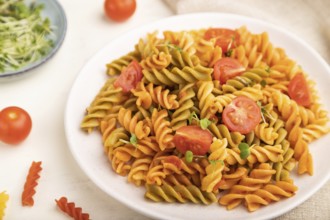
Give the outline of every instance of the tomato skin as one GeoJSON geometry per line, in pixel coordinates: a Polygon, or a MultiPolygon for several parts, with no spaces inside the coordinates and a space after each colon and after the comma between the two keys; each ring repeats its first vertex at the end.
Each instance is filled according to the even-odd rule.
{"type": "Polygon", "coordinates": [[[237,32],[231,29],[223,28],[210,28],[205,32],[204,37],[207,40],[209,40],[213,38],[216,38],[216,45],[222,48],[222,50],[223,54],[234,48],[238,45],[240,36],[239,35],[237,32]]]}
{"type": "Polygon", "coordinates": [[[242,134],[246,134],[254,130],[256,126],[260,123],[261,117],[261,112],[260,108],[255,101],[247,97],[243,96],[239,96],[235,98],[230,104],[226,106],[222,114],[222,120],[229,130],[234,132],[238,132],[242,134]]]}
{"type": "Polygon", "coordinates": [[[166,163],[170,163],[172,164],[180,170],[181,170],[182,166],[182,162],[179,157],[172,155],[169,156],[164,159],[165,164],[166,163]]]}
{"type": "Polygon", "coordinates": [[[26,139],[30,132],[32,127],[32,121],[30,115],[23,109],[19,107],[13,106],[9,106],[11,107],[4,108],[0,113],[0,140],[5,143],[13,145],[15,145],[21,142],[26,139]]]}
{"type": "Polygon", "coordinates": [[[214,70],[213,75],[215,80],[219,80],[221,85],[226,83],[227,81],[228,80],[233,78],[242,74],[245,70],[244,66],[237,61],[237,60],[233,58],[226,57],[221,59],[220,59],[216,62],[214,66],[214,70]]]}
{"type": "Polygon", "coordinates": [[[132,89],[135,88],[139,81],[140,82],[141,81],[143,76],[142,72],[142,68],[138,62],[134,60],[128,66],[122,70],[120,76],[118,77],[114,83],[114,85],[116,88],[120,87],[122,88],[124,92],[128,92],[132,89]]]}
{"type": "Polygon", "coordinates": [[[136,9],[136,0],[105,0],[104,5],[104,9],[106,16],[112,20],[117,22],[121,22],[125,21],[133,15],[136,9]]]}
{"type": "Polygon", "coordinates": [[[184,154],[188,150],[192,151],[194,155],[198,155],[202,156],[206,154],[208,151],[212,142],[212,137],[211,133],[207,130],[204,130],[200,127],[196,125],[189,125],[187,126],[183,126],[179,128],[174,136],[173,141],[178,151],[184,154]]]}
{"type": "Polygon", "coordinates": [[[288,87],[288,91],[289,97],[295,101],[300,105],[306,107],[310,106],[312,102],[311,94],[309,89],[308,84],[303,74],[302,73],[298,73],[293,77],[289,83],[288,87]]]}

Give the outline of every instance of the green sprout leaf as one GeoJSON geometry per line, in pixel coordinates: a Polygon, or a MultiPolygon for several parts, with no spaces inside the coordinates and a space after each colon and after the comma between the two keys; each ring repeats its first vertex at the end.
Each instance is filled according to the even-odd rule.
{"type": "Polygon", "coordinates": [[[131,144],[135,146],[137,146],[137,138],[135,134],[131,134],[130,141],[131,144]]]}
{"type": "Polygon", "coordinates": [[[188,150],[187,152],[186,150],[185,156],[185,160],[189,163],[191,163],[193,159],[194,156],[192,151],[188,150]]]}
{"type": "Polygon", "coordinates": [[[225,53],[226,58],[227,57],[231,57],[233,50],[231,49],[229,50],[225,53]]]}
{"type": "Polygon", "coordinates": [[[269,73],[270,71],[270,67],[268,65],[265,70],[265,71],[269,73]]]}
{"type": "Polygon", "coordinates": [[[209,160],[210,164],[212,165],[216,165],[216,163],[222,163],[220,164],[224,165],[224,161],[222,160],[209,160]]]}
{"type": "Polygon", "coordinates": [[[267,84],[268,83],[264,80],[263,79],[260,83],[262,87],[265,87],[267,84]]]}
{"type": "Polygon", "coordinates": [[[194,112],[192,112],[189,117],[188,120],[189,125],[192,124],[193,119],[194,120],[199,121],[199,119],[196,113],[194,112]]]}
{"type": "Polygon", "coordinates": [[[208,119],[206,118],[202,119],[200,121],[200,126],[203,130],[207,129],[209,125],[211,125],[212,122],[208,119]]]}
{"type": "Polygon", "coordinates": [[[245,159],[250,155],[250,151],[249,146],[247,143],[241,142],[243,143],[240,143],[238,147],[240,150],[240,155],[241,159],[245,159]]]}
{"type": "Polygon", "coordinates": [[[261,116],[264,123],[266,123],[266,117],[272,120],[277,120],[275,119],[274,119],[272,115],[269,113],[265,107],[264,105],[263,107],[260,101],[258,101],[257,104],[260,108],[261,112],[261,116]]]}
{"type": "Polygon", "coordinates": [[[180,48],[180,47],[176,45],[171,43],[167,43],[166,45],[168,48],[178,50],[180,52],[182,52],[182,48],[180,48]]]}

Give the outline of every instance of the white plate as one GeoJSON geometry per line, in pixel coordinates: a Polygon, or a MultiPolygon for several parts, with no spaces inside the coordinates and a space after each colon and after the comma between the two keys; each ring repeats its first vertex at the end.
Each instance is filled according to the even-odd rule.
{"type": "Polygon", "coordinates": [[[330,176],[330,171],[328,163],[330,151],[328,145],[330,141],[330,135],[326,136],[316,141],[309,146],[314,159],[314,175],[294,176],[295,184],[300,188],[293,198],[283,200],[261,208],[257,211],[250,213],[243,207],[228,211],[222,206],[215,204],[209,206],[189,204],[177,204],[155,203],[145,200],[143,187],[138,188],[128,183],[125,177],[120,177],[113,172],[103,150],[100,136],[97,131],[88,135],[79,128],[85,109],[90,103],[104,83],[106,78],[105,73],[105,64],[110,61],[132,50],[140,37],[144,37],[148,32],[168,30],[177,30],[206,28],[211,26],[220,27],[237,28],[245,24],[252,33],[268,32],[272,43],[276,46],[283,47],[292,59],[296,60],[317,84],[317,88],[322,96],[321,101],[329,110],[330,98],[325,94],[330,94],[330,69],[326,62],[309,46],[303,41],[282,29],[268,23],[250,18],[231,14],[205,13],[176,16],[158,21],[134,30],[118,38],[107,45],[100,51],[84,66],[72,87],[67,103],[65,118],[65,129],[69,146],[74,157],[82,169],[96,185],[109,195],[137,211],[157,219],[220,219],[270,219],[280,215],[294,208],[306,200],[328,181],[330,176]]]}

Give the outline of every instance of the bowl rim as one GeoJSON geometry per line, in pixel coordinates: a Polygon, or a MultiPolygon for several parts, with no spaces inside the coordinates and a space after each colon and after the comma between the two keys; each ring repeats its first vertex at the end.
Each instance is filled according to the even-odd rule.
{"type": "Polygon", "coordinates": [[[31,70],[35,69],[49,60],[53,57],[62,45],[66,35],[67,29],[67,19],[65,11],[61,4],[57,0],[54,0],[50,1],[50,4],[53,4],[53,6],[57,7],[59,12],[60,12],[61,16],[59,16],[60,20],[62,20],[62,25],[63,23],[61,34],[60,32],[59,37],[56,41],[57,43],[51,49],[48,53],[48,54],[44,56],[40,59],[28,65],[23,67],[20,69],[2,73],[0,73],[0,81],[6,79],[12,78],[16,78],[19,76],[24,75],[31,70]]]}

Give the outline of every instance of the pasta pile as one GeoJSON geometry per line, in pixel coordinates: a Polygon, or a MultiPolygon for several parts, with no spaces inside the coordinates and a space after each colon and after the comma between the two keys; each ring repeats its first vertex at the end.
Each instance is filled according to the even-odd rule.
{"type": "Polygon", "coordinates": [[[147,34],[146,38],[141,38],[132,51],[106,65],[109,78],[88,107],[80,126],[84,131],[91,132],[95,129],[99,130],[102,136],[104,151],[116,173],[127,178],[128,182],[145,187],[145,197],[154,201],[209,204],[217,202],[230,210],[244,203],[249,211],[254,211],[262,206],[293,196],[297,190],[290,173],[296,169],[299,174],[313,174],[313,163],[308,144],[329,132],[327,113],[319,102],[319,98],[312,82],[297,63],[288,57],[283,49],[275,47],[270,41],[267,33],[253,34],[244,25],[234,31],[239,35],[239,43],[229,51],[223,53],[222,48],[216,44],[216,39],[204,39],[205,29],[174,32],[165,30],[160,36],[157,32],[147,34]],[[201,119],[209,119],[211,123],[206,128],[211,132],[213,140],[208,153],[202,157],[195,157],[189,163],[184,154],[179,153],[172,139],[179,128],[191,124],[192,114],[201,119]],[[259,124],[250,132],[244,135],[236,131],[231,131],[222,121],[222,112],[237,96],[246,96],[260,105],[262,117],[259,124]],[[307,79],[313,102],[309,107],[302,107],[288,96],[288,85],[291,79],[301,72],[307,79]],[[224,57],[230,57],[235,59],[245,67],[245,71],[240,75],[228,80],[224,85],[213,77],[215,63],[224,57]],[[129,92],[124,92],[122,88],[114,85],[116,78],[134,60],[138,62],[142,68],[142,80],[129,92]],[[249,155],[245,158],[241,157],[242,150],[238,147],[242,143],[247,143],[249,155]]]}

